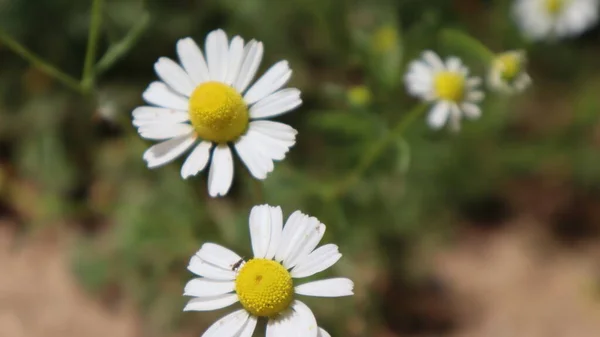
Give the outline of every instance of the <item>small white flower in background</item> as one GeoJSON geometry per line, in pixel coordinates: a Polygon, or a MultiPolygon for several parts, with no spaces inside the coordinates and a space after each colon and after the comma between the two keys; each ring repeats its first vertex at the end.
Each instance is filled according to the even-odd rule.
{"type": "Polygon", "coordinates": [[[514,4],[513,11],[517,24],[525,36],[533,40],[573,37],[579,35],[594,25],[598,20],[598,0],[516,0],[514,4]]]}
{"type": "Polygon", "coordinates": [[[410,62],[405,78],[405,83],[410,94],[428,102],[433,103],[433,107],[430,111],[427,120],[429,125],[435,129],[442,128],[448,121],[452,130],[460,130],[460,120],[462,116],[474,119],[481,115],[481,110],[478,104],[484,99],[484,93],[479,90],[482,80],[478,77],[469,77],[469,70],[463,64],[461,60],[455,57],[450,57],[444,62],[433,51],[424,51],[421,59],[410,62]]]}
{"type": "Polygon", "coordinates": [[[205,243],[191,259],[188,270],[202,277],[190,280],[185,286],[184,295],[193,297],[185,307],[183,311],[210,311],[220,309],[240,302],[242,307],[214,323],[202,336],[207,337],[232,337],[236,336],[249,337],[253,334],[259,317],[267,318],[266,336],[275,337],[300,336],[305,337],[329,337],[328,333],[318,327],[312,311],[302,302],[294,297],[301,295],[323,297],[337,297],[353,295],[353,282],[346,278],[333,278],[296,285],[296,279],[308,277],[320,272],[334,265],[342,256],[335,244],[328,244],[316,248],[323,236],[326,227],[319,220],[297,211],[290,215],[284,226],[281,208],[267,205],[253,207],[249,219],[251,242],[254,257],[246,262],[237,254],[228,249],[214,243],[205,243]]]}
{"type": "Polygon", "coordinates": [[[532,83],[531,78],[526,72],[527,59],[525,52],[520,50],[518,51],[511,51],[502,53],[497,55],[492,62],[488,76],[488,85],[494,90],[505,93],[518,93],[523,91],[532,83]]]}
{"type": "Polygon", "coordinates": [[[223,196],[229,191],[233,178],[233,160],[230,145],[234,147],[243,162],[254,177],[262,180],[274,169],[274,160],[282,160],[291,146],[295,144],[296,130],[286,124],[262,119],[276,116],[287,112],[301,105],[300,90],[293,88],[280,89],[288,82],[292,73],[286,60],[278,62],[268,69],[262,77],[247,90],[257,71],[263,56],[263,43],[253,40],[245,44],[241,37],[236,36],[229,42],[224,30],[214,30],[206,36],[205,57],[197,45],[190,37],[178,40],[177,51],[181,65],[164,56],[155,63],[155,70],[161,81],[152,82],[143,94],[144,99],[150,106],[137,107],[133,112],[133,122],[142,138],[163,141],[149,148],[142,156],[149,168],[159,167],[172,161],[197,144],[188,156],[181,169],[181,175],[184,179],[195,175],[207,166],[212,153],[212,160],[208,176],[208,189],[211,196],[223,196]]]}

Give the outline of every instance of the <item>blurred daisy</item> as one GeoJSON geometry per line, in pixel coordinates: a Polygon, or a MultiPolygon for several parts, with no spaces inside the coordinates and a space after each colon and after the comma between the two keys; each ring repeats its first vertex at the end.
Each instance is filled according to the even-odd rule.
{"type": "Polygon", "coordinates": [[[524,34],[529,38],[533,40],[538,40],[550,38],[562,38],[576,36],[588,29],[596,23],[598,19],[598,0],[516,0],[513,9],[513,13],[518,25],[524,34]]]}
{"type": "Polygon", "coordinates": [[[521,92],[527,88],[531,83],[531,78],[526,72],[527,59],[524,51],[518,50],[520,51],[511,51],[502,53],[497,55],[492,62],[488,77],[488,85],[494,90],[506,93],[516,93],[521,92]]]}
{"type": "Polygon", "coordinates": [[[169,58],[161,57],[155,64],[155,70],[161,81],[152,82],[143,94],[144,99],[150,106],[137,107],[133,112],[133,122],[142,138],[163,141],[149,148],[143,156],[149,168],[159,167],[172,161],[194,146],[181,168],[181,175],[184,179],[195,175],[207,166],[212,153],[212,160],[208,176],[208,189],[211,196],[223,196],[229,191],[233,177],[233,164],[231,144],[254,177],[263,180],[274,168],[273,160],[283,160],[291,145],[295,144],[296,130],[285,124],[260,119],[276,116],[287,112],[301,105],[300,90],[293,88],[280,89],[288,82],[292,74],[287,61],[281,61],[271,66],[259,80],[247,89],[255,76],[263,55],[263,43],[253,40],[244,45],[244,40],[236,35],[230,42],[223,30],[215,30],[207,35],[205,47],[206,56],[191,38],[185,38],[178,41],[177,50],[181,66],[169,58]]]}
{"type": "Polygon", "coordinates": [[[429,113],[427,121],[432,128],[437,129],[449,122],[452,130],[460,130],[460,120],[463,115],[468,118],[478,118],[482,112],[478,104],[484,97],[484,93],[478,89],[482,80],[477,77],[469,77],[469,71],[463,64],[461,60],[455,57],[450,57],[444,62],[433,51],[425,51],[420,60],[412,61],[405,76],[405,82],[409,93],[423,100],[434,104],[429,113]]]}
{"type": "Polygon", "coordinates": [[[308,337],[328,337],[328,333],[318,327],[312,311],[302,302],[294,297],[301,295],[323,297],[336,297],[353,295],[353,282],[346,278],[333,278],[296,285],[295,279],[309,277],[330,267],[342,257],[335,244],[327,244],[315,249],[325,232],[325,225],[315,218],[296,211],[288,218],[284,227],[281,208],[262,205],[252,208],[249,219],[250,234],[254,258],[246,261],[234,252],[217,244],[205,243],[191,259],[188,270],[202,277],[190,280],[185,286],[184,295],[193,297],[185,307],[183,311],[212,311],[240,302],[243,309],[237,310],[214,323],[202,336],[207,337],[252,336],[259,317],[267,319],[266,336],[277,337],[299,336],[308,337]]]}

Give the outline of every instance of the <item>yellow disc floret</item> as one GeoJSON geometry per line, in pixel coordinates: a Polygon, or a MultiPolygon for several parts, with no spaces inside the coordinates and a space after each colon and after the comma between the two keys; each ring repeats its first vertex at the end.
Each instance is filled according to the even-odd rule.
{"type": "Polygon", "coordinates": [[[545,0],[545,6],[547,11],[552,15],[556,15],[561,12],[564,6],[565,2],[565,0],[545,0]]]}
{"type": "Polygon", "coordinates": [[[235,290],[243,307],[254,316],[269,317],[273,317],[280,313],[288,307],[292,301],[294,292],[292,279],[290,273],[279,263],[273,260],[261,259],[251,259],[243,265],[238,274],[235,283],[235,290]]]}
{"type": "Polygon", "coordinates": [[[517,53],[504,53],[496,57],[494,66],[498,68],[500,72],[502,79],[507,81],[511,81],[520,73],[522,65],[521,66],[522,61],[520,55],[517,53]]]}
{"type": "Polygon", "coordinates": [[[239,92],[227,85],[219,82],[206,82],[198,86],[193,92],[189,100],[189,114],[191,122],[198,136],[202,139],[218,142],[226,142],[233,141],[245,132],[248,125],[249,114],[247,106],[239,92]]]}
{"type": "Polygon", "coordinates": [[[455,72],[447,71],[441,71],[436,74],[434,78],[434,88],[435,92],[439,98],[445,100],[449,101],[458,102],[462,100],[464,95],[465,87],[465,79],[463,75],[459,73],[455,72]]]}

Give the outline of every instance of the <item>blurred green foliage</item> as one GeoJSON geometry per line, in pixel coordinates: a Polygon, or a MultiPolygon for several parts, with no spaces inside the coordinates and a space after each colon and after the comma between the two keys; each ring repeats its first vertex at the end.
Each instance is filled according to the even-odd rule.
{"type": "MultiPolygon", "coordinates": [[[[181,313],[183,283],[192,276],[185,268],[189,259],[204,241],[213,241],[235,249],[240,255],[251,256],[246,218],[252,205],[266,202],[282,206],[286,215],[298,209],[319,218],[328,228],[323,242],[336,242],[346,257],[329,273],[350,276],[356,283],[356,298],[308,300],[320,323],[333,335],[361,336],[388,323],[384,302],[395,281],[409,284],[422,277],[423,270],[415,268],[413,251],[428,241],[443,242],[480,201],[498,197],[510,205],[509,182],[538,177],[560,180],[575,188],[600,193],[600,98],[600,73],[597,66],[599,34],[597,30],[575,40],[533,46],[522,40],[509,18],[507,1],[387,0],[368,1],[266,0],[172,0],[107,0],[103,6],[98,61],[107,50],[112,50],[91,93],[83,96],[57,83],[0,45],[0,165],[2,172],[1,203],[15,211],[25,229],[76,227],[82,236],[73,249],[74,270],[85,286],[100,297],[118,294],[136,299],[147,316],[150,336],[179,324],[181,319],[204,326],[220,314],[181,313]],[[299,129],[298,143],[263,184],[255,183],[242,165],[237,162],[234,186],[227,198],[213,200],[207,196],[204,174],[184,182],[179,175],[181,160],[160,169],[148,170],[140,156],[151,143],[141,140],[130,123],[130,111],[142,103],[141,93],[154,76],[152,64],[161,56],[175,57],[175,41],[189,35],[202,45],[205,34],[215,28],[263,41],[266,49],[262,69],[280,59],[288,59],[294,72],[292,85],[301,89],[304,103],[300,109],[279,119],[299,129]],[[529,52],[534,86],[521,96],[487,96],[481,120],[464,122],[461,133],[428,130],[422,114],[400,135],[389,132],[417,103],[404,93],[402,76],[406,64],[425,48],[464,57],[475,73],[485,75],[485,65],[461,45],[449,43],[440,32],[450,27],[479,39],[495,52],[525,47],[529,52]],[[334,193],[346,177],[350,177],[363,158],[386,137],[391,137],[373,163],[341,193],[334,193]],[[391,279],[386,287],[380,279],[391,279]],[[134,38],[127,34],[137,28],[134,38]]],[[[76,78],[81,78],[90,16],[90,1],[0,0],[0,27],[49,63],[76,78]]]]}

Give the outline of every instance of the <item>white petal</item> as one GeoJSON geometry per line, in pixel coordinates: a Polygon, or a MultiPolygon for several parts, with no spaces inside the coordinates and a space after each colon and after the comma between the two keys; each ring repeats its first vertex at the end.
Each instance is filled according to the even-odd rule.
{"type": "Polygon", "coordinates": [[[263,51],[263,43],[253,40],[248,43],[244,49],[244,60],[240,69],[239,75],[234,84],[234,87],[240,92],[244,92],[250,82],[254,77],[262,59],[263,51]]]}
{"type": "Polygon", "coordinates": [[[476,105],[472,103],[464,103],[460,106],[463,111],[465,116],[469,118],[474,119],[479,118],[481,115],[481,109],[476,105]]]}
{"type": "Polygon", "coordinates": [[[186,72],[176,63],[172,60],[166,57],[161,57],[154,65],[155,71],[160,78],[174,90],[183,95],[189,97],[196,86],[194,84],[186,72]]]}
{"type": "Polygon", "coordinates": [[[311,276],[324,270],[332,266],[341,258],[342,254],[339,253],[338,248],[335,244],[328,244],[318,248],[312,252],[303,259],[299,261],[297,265],[291,270],[291,276],[294,278],[301,278],[311,276]]]}
{"type": "Polygon", "coordinates": [[[298,316],[292,309],[288,309],[281,313],[274,318],[270,318],[267,323],[266,332],[265,337],[281,337],[285,336],[294,337],[296,336],[295,321],[294,316],[298,316]]]}
{"type": "Polygon", "coordinates": [[[471,89],[475,88],[481,85],[482,81],[483,80],[479,77],[472,77],[467,80],[467,86],[471,89]]]}
{"type": "Polygon", "coordinates": [[[144,125],[138,128],[138,132],[142,138],[146,139],[155,140],[161,140],[170,139],[175,137],[187,135],[193,132],[193,128],[190,124],[169,124],[163,125],[154,123],[154,124],[144,125]]]}
{"type": "Polygon", "coordinates": [[[211,166],[209,171],[208,182],[209,195],[213,197],[226,195],[230,188],[233,180],[233,161],[231,151],[227,144],[220,144],[214,149],[211,166]]]}
{"type": "Polygon", "coordinates": [[[252,106],[250,108],[249,112],[252,119],[278,116],[291,110],[301,105],[302,101],[300,97],[300,91],[295,88],[288,88],[279,91],[262,99],[252,106]]]}
{"type": "Polygon", "coordinates": [[[294,211],[288,218],[283,228],[281,239],[280,243],[275,256],[275,259],[280,262],[284,260],[290,253],[291,249],[290,242],[292,237],[296,235],[296,232],[301,232],[304,228],[301,226],[308,217],[300,211],[294,211]]]}
{"type": "Polygon", "coordinates": [[[445,69],[445,65],[444,64],[438,55],[432,51],[428,50],[424,52],[423,53],[423,59],[427,62],[429,66],[436,70],[440,70],[445,69]]]}
{"type": "Polygon", "coordinates": [[[326,227],[324,224],[320,223],[318,219],[314,217],[310,217],[304,224],[305,228],[303,233],[291,239],[288,244],[293,248],[287,258],[283,261],[283,265],[288,269],[294,267],[300,260],[304,259],[307,255],[313,251],[320,241],[325,233],[326,227]]]}
{"type": "Polygon", "coordinates": [[[173,138],[171,139],[154,145],[144,152],[143,159],[146,161],[149,168],[155,168],[167,164],[179,156],[193,145],[196,139],[196,135],[193,133],[190,134],[173,138]]]}
{"type": "Polygon", "coordinates": [[[208,163],[210,156],[210,150],[212,147],[212,143],[208,141],[203,141],[197,145],[193,151],[189,154],[181,169],[181,175],[183,179],[193,176],[204,169],[208,163]]]}
{"type": "Polygon", "coordinates": [[[196,254],[201,259],[214,265],[224,269],[232,269],[234,265],[243,259],[239,255],[232,251],[224,247],[217,244],[211,243],[204,243],[201,248],[196,254]]]}
{"type": "Polygon", "coordinates": [[[166,108],[184,111],[188,111],[188,100],[184,97],[170,90],[165,83],[156,81],[151,83],[142,95],[145,101],[151,104],[166,108]]]}
{"type": "Polygon", "coordinates": [[[210,79],[214,81],[224,82],[227,75],[228,57],[229,47],[226,33],[223,30],[219,29],[211,32],[207,35],[205,49],[206,51],[208,67],[210,75],[210,79]]]}
{"type": "Polygon", "coordinates": [[[306,283],[295,287],[295,293],[301,295],[323,297],[340,297],[353,295],[353,289],[354,285],[352,281],[346,278],[333,278],[331,279],[327,279],[306,283]]]}
{"type": "Polygon", "coordinates": [[[188,37],[177,41],[177,52],[181,63],[190,77],[195,83],[196,85],[210,80],[210,75],[202,52],[196,43],[190,38],[188,37]]]}
{"type": "Polygon", "coordinates": [[[296,315],[291,316],[292,323],[295,327],[295,331],[297,336],[310,337],[317,337],[318,331],[318,326],[314,315],[308,306],[298,300],[294,300],[291,306],[296,315]]]}
{"type": "Polygon", "coordinates": [[[249,317],[249,313],[243,309],[240,309],[222,318],[209,327],[206,331],[201,337],[234,337],[241,330],[242,330],[247,321],[249,317]]]}
{"type": "Polygon", "coordinates": [[[203,260],[199,256],[194,255],[191,259],[187,268],[189,270],[193,273],[200,276],[216,280],[228,281],[236,279],[236,274],[231,268],[227,269],[222,268],[203,260]]]}
{"type": "Polygon", "coordinates": [[[484,99],[485,95],[482,91],[472,91],[467,94],[467,101],[478,103],[484,99]]]}
{"type": "Polygon", "coordinates": [[[266,97],[280,88],[287,83],[291,77],[292,71],[290,70],[288,62],[284,60],[278,62],[269,68],[266,72],[247,92],[244,96],[245,102],[250,105],[266,97]]]}
{"type": "Polygon", "coordinates": [[[244,41],[240,36],[235,36],[232,40],[229,49],[229,63],[227,67],[227,75],[225,81],[226,84],[231,85],[235,82],[239,74],[241,66],[243,61],[244,55],[244,41]]]}
{"type": "Polygon", "coordinates": [[[323,329],[319,327],[319,331],[317,337],[331,337],[331,336],[328,332],[323,329]]]}
{"type": "Polygon", "coordinates": [[[430,111],[427,118],[428,123],[431,128],[438,129],[442,127],[446,122],[450,113],[450,106],[448,102],[443,101],[437,103],[430,111]]]}
{"type": "Polygon", "coordinates": [[[448,57],[446,61],[446,68],[450,71],[455,72],[459,72],[462,67],[462,63],[460,59],[458,57],[452,56],[450,57],[448,57]]]}
{"type": "Polygon", "coordinates": [[[266,254],[265,259],[273,259],[278,248],[280,243],[282,233],[283,221],[283,217],[281,207],[274,207],[270,206],[269,209],[271,221],[271,234],[269,242],[269,247],[266,254]]]}
{"type": "Polygon", "coordinates": [[[290,126],[286,124],[272,121],[261,120],[259,121],[254,121],[250,122],[250,128],[254,130],[258,131],[271,137],[287,141],[294,141],[297,134],[296,130],[290,126]]]}
{"type": "Polygon", "coordinates": [[[274,165],[272,161],[264,158],[258,148],[259,144],[253,139],[251,135],[245,134],[237,140],[234,146],[238,155],[253,177],[257,179],[262,180],[266,178],[268,173],[272,172],[274,165]]]}
{"type": "Polygon", "coordinates": [[[267,252],[271,235],[271,220],[269,208],[269,205],[261,205],[253,207],[250,214],[249,223],[252,247],[255,258],[264,258],[267,252]]]}
{"type": "Polygon", "coordinates": [[[235,281],[225,281],[213,280],[205,278],[197,278],[191,280],[185,285],[184,292],[184,296],[205,297],[210,297],[218,295],[229,293],[234,291],[235,287],[235,281]]]}
{"type": "Polygon", "coordinates": [[[200,297],[191,299],[186,305],[182,311],[210,311],[220,309],[231,305],[239,301],[238,297],[236,293],[226,294],[209,297],[200,297]]]}
{"type": "Polygon", "coordinates": [[[250,315],[247,321],[244,326],[238,333],[235,337],[252,337],[253,334],[257,324],[258,319],[254,316],[250,315]]]}
{"type": "Polygon", "coordinates": [[[170,109],[156,107],[144,106],[135,108],[132,113],[133,119],[133,125],[137,127],[152,124],[173,124],[178,123],[185,122],[189,120],[189,116],[188,112],[174,110],[170,109]]]}

